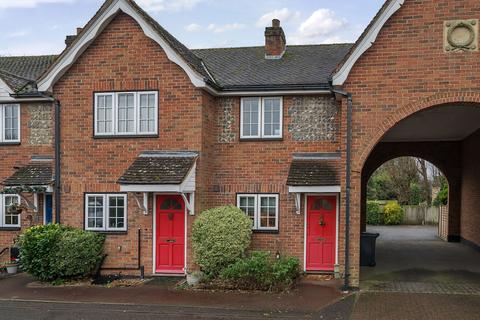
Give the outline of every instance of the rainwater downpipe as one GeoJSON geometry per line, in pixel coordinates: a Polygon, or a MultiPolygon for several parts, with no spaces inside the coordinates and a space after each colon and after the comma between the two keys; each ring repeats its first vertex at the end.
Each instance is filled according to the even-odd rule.
{"type": "Polygon", "coordinates": [[[61,116],[60,118],[61,105],[59,100],[55,99],[54,103],[55,107],[55,146],[54,144],[55,152],[55,191],[54,189],[55,197],[55,223],[59,224],[61,221],[60,213],[61,211],[61,203],[60,199],[61,195],[61,172],[60,168],[61,162],[61,153],[60,146],[61,148],[60,139],[60,122],[61,116]]]}
{"type": "Polygon", "coordinates": [[[351,156],[352,134],[352,117],[353,109],[352,105],[353,103],[352,94],[348,92],[332,88],[331,87],[331,91],[336,94],[342,95],[342,96],[347,98],[347,126],[346,149],[346,193],[345,197],[346,201],[345,214],[345,267],[344,284],[341,291],[350,291],[350,255],[350,224],[351,180],[351,156]]]}

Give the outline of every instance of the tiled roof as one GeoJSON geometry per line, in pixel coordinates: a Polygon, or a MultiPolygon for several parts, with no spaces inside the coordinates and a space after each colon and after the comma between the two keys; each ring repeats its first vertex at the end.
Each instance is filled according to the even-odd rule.
{"type": "Polygon", "coordinates": [[[54,181],[52,166],[53,165],[52,161],[31,161],[28,165],[19,168],[8,178],[4,182],[4,186],[21,186],[23,185],[28,186],[51,185],[54,181]]]}
{"type": "Polygon", "coordinates": [[[144,152],[137,158],[118,181],[119,184],[178,184],[182,183],[194,165],[198,155],[196,152],[178,152],[158,151],[156,152],[144,152]]]}
{"type": "Polygon", "coordinates": [[[294,158],[291,164],[287,181],[287,185],[292,186],[337,186],[341,184],[341,180],[340,174],[342,170],[342,163],[340,158],[336,157],[315,157],[304,156],[300,157],[294,157],[294,158]]]}
{"type": "Polygon", "coordinates": [[[218,85],[225,89],[247,89],[251,87],[301,87],[316,86],[328,88],[331,73],[351,48],[352,44],[328,44],[326,45],[315,45],[287,46],[286,51],[281,59],[265,59],[265,50],[263,46],[259,47],[204,49],[192,50],[195,54],[203,60],[218,85]]]}
{"type": "Polygon", "coordinates": [[[0,76],[13,91],[18,92],[30,91],[35,88],[35,81],[52,63],[56,57],[55,55],[47,55],[43,56],[6,56],[0,57],[0,76]]]}

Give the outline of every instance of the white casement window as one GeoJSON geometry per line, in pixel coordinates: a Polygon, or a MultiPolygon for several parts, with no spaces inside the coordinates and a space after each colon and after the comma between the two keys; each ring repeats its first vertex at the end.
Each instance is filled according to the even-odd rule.
{"type": "Polygon", "coordinates": [[[20,106],[17,104],[5,104],[0,106],[0,142],[20,142],[20,106]]]}
{"type": "Polygon", "coordinates": [[[87,194],[85,197],[85,229],[95,231],[123,231],[127,230],[127,196],[124,194],[87,194]]]}
{"type": "Polygon", "coordinates": [[[278,230],[279,199],[278,195],[274,194],[237,194],[237,207],[246,213],[252,220],[254,230],[278,230]]]}
{"type": "Polygon", "coordinates": [[[249,97],[241,99],[241,122],[240,133],[242,139],[251,139],[258,138],[262,139],[277,138],[282,138],[283,101],[281,97],[249,97]]]}
{"type": "Polygon", "coordinates": [[[129,92],[107,93],[95,93],[95,119],[94,130],[96,136],[120,136],[125,135],[129,136],[142,135],[154,135],[158,133],[158,92],[144,91],[146,92],[129,92]]]}
{"type": "Polygon", "coordinates": [[[18,195],[4,194],[0,196],[0,227],[8,228],[13,227],[21,227],[21,219],[20,214],[16,214],[9,212],[9,208],[12,204],[16,203],[20,203],[20,198],[18,195]]]}

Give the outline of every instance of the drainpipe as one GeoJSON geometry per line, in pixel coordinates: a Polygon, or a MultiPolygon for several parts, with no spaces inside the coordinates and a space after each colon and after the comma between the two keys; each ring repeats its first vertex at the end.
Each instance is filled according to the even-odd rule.
{"type": "Polygon", "coordinates": [[[60,156],[61,158],[60,143],[60,115],[61,105],[59,100],[55,100],[54,104],[55,106],[55,137],[54,141],[55,145],[55,191],[54,189],[55,197],[55,222],[60,224],[61,200],[60,202],[61,192],[60,167],[61,162],[60,156]]]}
{"type": "Polygon", "coordinates": [[[352,94],[348,92],[331,88],[331,91],[336,94],[342,95],[342,96],[347,98],[347,127],[346,150],[346,193],[345,198],[346,200],[345,217],[345,267],[344,284],[342,288],[343,291],[350,291],[350,280],[349,282],[350,272],[349,274],[350,266],[349,252],[350,246],[350,219],[351,185],[351,156],[352,134],[352,114],[353,110],[352,106],[353,102],[352,98],[352,94]]]}

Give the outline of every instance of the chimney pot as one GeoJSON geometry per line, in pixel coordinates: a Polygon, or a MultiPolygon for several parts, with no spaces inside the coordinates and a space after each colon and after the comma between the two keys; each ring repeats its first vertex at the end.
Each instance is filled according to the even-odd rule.
{"type": "Polygon", "coordinates": [[[286,49],[286,38],[283,30],[280,24],[280,20],[276,19],[272,19],[272,27],[266,27],[265,32],[265,59],[281,59],[286,49]]]}
{"type": "Polygon", "coordinates": [[[76,29],[76,34],[78,35],[83,29],[84,28],[78,27],[76,29]]]}

